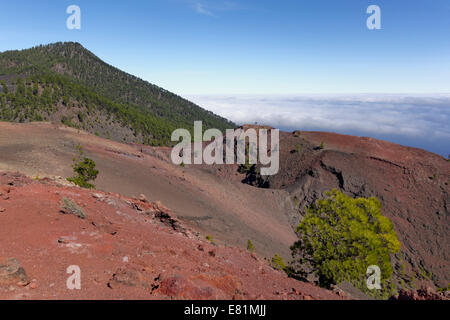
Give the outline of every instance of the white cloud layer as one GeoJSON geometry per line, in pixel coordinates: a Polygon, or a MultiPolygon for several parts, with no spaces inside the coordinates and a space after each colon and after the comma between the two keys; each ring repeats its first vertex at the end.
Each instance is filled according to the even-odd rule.
{"type": "Polygon", "coordinates": [[[289,130],[293,129],[327,131],[373,137],[392,141],[398,143],[423,148],[447,156],[450,152],[450,95],[441,94],[431,95],[377,95],[360,94],[358,95],[317,95],[283,96],[242,95],[232,96],[187,96],[188,99],[211,111],[239,124],[252,123],[266,124],[282,129],[289,130]]]}

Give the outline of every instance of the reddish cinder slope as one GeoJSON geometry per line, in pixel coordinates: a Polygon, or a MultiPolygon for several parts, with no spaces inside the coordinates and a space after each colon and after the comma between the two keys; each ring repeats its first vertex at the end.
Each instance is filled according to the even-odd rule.
{"type": "Polygon", "coordinates": [[[131,197],[144,193],[151,201],[160,201],[178,216],[186,225],[211,236],[219,242],[246,248],[248,239],[252,241],[258,254],[271,259],[277,253],[287,261],[290,257],[289,247],[296,241],[296,236],[290,224],[284,206],[290,202],[289,195],[285,190],[268,190],[255,188],[237,181],[233,182],[205,171],[197,166],[180,166],[172,164],[170,157],[170,149],[126,144],[108,140],[74,129],[48,123],[26,123],[20,124],[0,122],[0,171],[19,172],[31,177],[51,177],[60,176],[63,180],[73,175],[72,160],[76,155],[76,145],[81,144],[87,156],[95,161],[99,174],[95,182],[97,189],[109,192],[114,192],[131,197]]]}
{"type": "Polygon", "coordinates": [[[284,274],[271,268],[267,262],[241,249],[215,245],[201,240],[199,236],[183,226],[172,216],[170,211],[159,203],[127,198],[111,193],[106,193],[59,185],[47,179],[34,181],[19,174],[10,174],[3,172],[0,176],[0,299],[315,299],[339,299],[337,294],[288,278],[284,274]],[[73,264],[81,268],[81,290],[68,290],[66,284],[69,275],[65,270],[73,264]],[[78,204],[86,216],[83,220],[75,215],[61,213],[61,201],[64,197],[78,204]]]}

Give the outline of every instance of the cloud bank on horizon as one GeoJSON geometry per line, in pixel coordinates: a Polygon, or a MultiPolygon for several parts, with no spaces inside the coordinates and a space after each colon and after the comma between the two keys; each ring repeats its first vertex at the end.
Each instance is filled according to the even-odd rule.
{"type": "Polygon", "coordinates": [[[186,97],[203,107],[231,120],[238,124],[253,123],[265,124],[284,130],[297,130],[326,131],[363,136],[367,136],[390,141],[404,145],[422,148],[442,155],[446,157],[450,154],[450,94],[422,95],[405,95],[360,94],[356,95],[309,95],[275,96],[253,95],[212,95],[192,96],[186,97]]]}

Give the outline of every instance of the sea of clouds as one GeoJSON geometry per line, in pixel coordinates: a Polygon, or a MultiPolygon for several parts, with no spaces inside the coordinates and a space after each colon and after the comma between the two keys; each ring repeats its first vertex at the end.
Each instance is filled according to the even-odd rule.
{"type": "Polygon", "coordinates": [[[185,97],[204,108],[233,121],[238,124],[250,123],[267,124],[285,131],[299,130],[324,131],[361,136],[367,136],[385,140],[404,145],[421,148],[440,154],[446,157],[450,154],[450,94],[418,95],[383,94],[359,94],[357,95],[288,95],[282,96],[270,95],[198,95],[185,97]]]}

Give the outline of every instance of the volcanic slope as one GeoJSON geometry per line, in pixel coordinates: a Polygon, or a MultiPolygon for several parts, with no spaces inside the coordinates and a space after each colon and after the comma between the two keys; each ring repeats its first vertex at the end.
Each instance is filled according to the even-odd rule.
{"type": "Polygon", "coordinates": [[[353,197],[377,197],[382,205],[382,214],[391,219],[402,245],[401,254],[394,257],[395,273],[399,283],[406,283],[417,287],[421,285],[435,285],[441,288],[447,287],[450,282],[450,226],[449,222],[450,200],[450,161],[439,155],[420,149],[403,146],[377,139],[322,132],[295,131],[291,133],[280,132],[280,171],[265,182],[272,190],[283,190],[288,192],[295,210],[286,212],[294,228],[307,208],[319,198],[324,197],[327,190],[337,189],[353,197]]]}
{"type": "Polygon", "coordinates": [[[143,197],[139,200],[125,197],[116,194],[65,186],[48,179],[33,180],[22,175],[0,172],[0,299],[223,299],[286,299],[301,300],[324,299],[343,299],[341,295],[287,277],[283,272],[273,269],[268,262],[244,250],[210,243],[180,223],[170,210],[159,203],[150,202],[143,197]],[[77,274],[81,275],[78,290],[68,290],[79,283],[70,280],[77,274]]]}
{"type": "Polygon", "coordinates": [[[71,160],[75,154],[76,145],[81,144],[89,156],[95,160],[100,171],[96,184],[99,189],[134,196],[144,193],[153,201],[160,200],[186,224],[210,236],[218,242],[246,247],[248,239],[252,241],[258,254],[271,259],[277,252],[287,261],[290,257],[289,248],[297,239],[294,229],[304,213],[306,207],[325,195],[325,191],[336,188],[354,197],[376,197],[381,201],[383,214],[391,219],[402,245],[402,253],[394,257],[395,276],[399,283],[406,282],[408,287],[433,284],[439,287],[446,287],[449,282],[449,204],[450,162],[439,155],[374,139],[319,132],[280,132],[280,172],[268,178],[268,188],[259,188],[242,183],[247,177],[243,174],[238,174],[238,165],[204,166],[175,166],[170,162],[170,148],[124,144],[107,140],[73,129],[46,123],[14,124],[0,122],[0,169],[23,172],[29,176],[71,176],[71,160]]]}
{"type": "MultiPolygon", "coordinates": [[[[170,149],[163,147],[153,147],[120,143],[94,136],[85,132],[63,126],[37,122],[24,124],[0,122],[0,169],[7,171],[18,171],[30,177],[69,177],[73,175],[72,160],[76,154],[76,145],[80,144],[88,157],[94,160],[100,173],[95,183],[96,187],[101,190],[119,193],[130,197],[145,194],[149,200],[162,202],[188,225],[210,236],[217,242],[246,247],[248,240],[253,242],[256,252],[268,258],[272,257],[277,253],[287,260],[290,256],[289,247],[297,238],[288,220],[285,206],[291,206],[288,191],[259,189],[239,182],[230,181],[200,168],[189,166],[184,167],[173,165],[170,159],[170,149]]],[[[234,171],[237,176],[243,176],[234,171]]]]}

